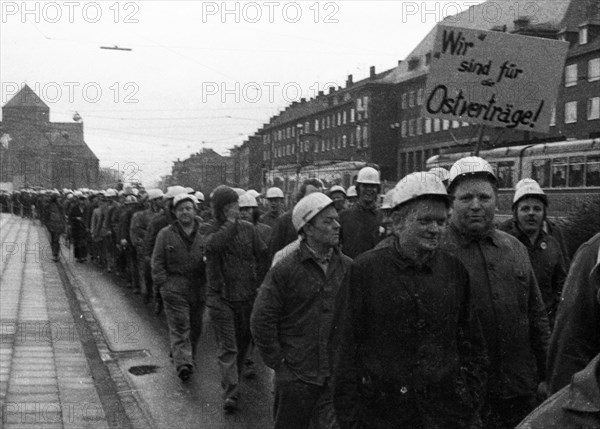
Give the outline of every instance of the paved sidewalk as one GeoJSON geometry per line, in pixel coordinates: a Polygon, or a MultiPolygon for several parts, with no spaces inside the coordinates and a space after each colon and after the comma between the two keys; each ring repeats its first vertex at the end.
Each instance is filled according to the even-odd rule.
{"type": "Polygon", "coordinates": [[[72,317],[70,307],[61,282],[57,266],[52,260],[48,241],[45,231],[38,222],[3,213],[0,217],[0,387],[0,427],[10,428],[109,428],[109,422],[98,394],[81,342],[81,336],[87,334],[80,331],[72,317]]]}

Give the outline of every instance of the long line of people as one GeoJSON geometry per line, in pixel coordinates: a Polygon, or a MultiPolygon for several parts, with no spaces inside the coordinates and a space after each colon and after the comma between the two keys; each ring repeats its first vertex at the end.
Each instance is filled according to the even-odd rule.
{"type": "Polygon", "coordinates": [[[258,193],[219,185],[210,196],[210,211],[202,194],[176,185],[168,190],[81,192],[63,195],[53,190],[34,203],[50,233],[53,249],[57,249],[57,237],[67,229],[77,262],[85,262],[88,252],[100,268],[127,276],[132,288],[165,314],[169,330],[172,361],[182,383],[198,372],[195,361],[205,308],[215,332],[225,411],[236,411],[243,377],[252,374],[256,348],[266,366],[273,370],[275,428],[466,428],[505,429],[518,427],[600,427],[600,388],[598,380],[600,281],[600,234],[583,246],[570,269],[559,228],[548,221],[548,197],[534,180],[525,179],[515,187],[513,218],[496,227],[498,180],[490,164],[477,156],[460,159],[450,170],[413,173],[400,180],[377,207],[381,184],[378,171],[368,166],[359,172],[355,190],[334,186],[325,193],[321,181],[312,178],[302,183],[296,204],[284,212],[282,190],[273,187],[265,193],[266,207],[261,213],[258,193]],[[530,411],[557,392],[528,418],[530,411]],[[578,370],[571,386],[564,387],[578,370]]]}

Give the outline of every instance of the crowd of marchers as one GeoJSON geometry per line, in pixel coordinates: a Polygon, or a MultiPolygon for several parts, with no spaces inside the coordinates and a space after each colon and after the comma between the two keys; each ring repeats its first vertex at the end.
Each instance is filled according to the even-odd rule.
{"type": "Polygon", "coordinates": [[[55,260],[60,260],[60,235],[66,234],[78,263],[91,259],[101,268],[127,278],[132,288],[167,318],[173,367],[183,384],[203,372],[195,363],[205,310],[215,334],[225,413],[237,411],[241,383],[255,375],[255,366],[262,362],[271,370],[274,428],[378,428],[451,429],[600,428],[600,232],[579,248],[572,261],[567,257],[561,230],[548,219],[549,197],[533,179],[524,179],[515,186],[512,219],[496,225],[498,181],[491,165],[480,157],[467,157],[456,162],[449,171],[441,169],[409,174],[384,196],[382,205],[377,205],[381,185],[378,171],[368,166],[359,171],[354,190],[336,186],[326,190],[317,178],[303,182],[292,209],[283,211],[283,191],[272,187],[264,194],[220,185],[208,196],[180,186],[151,190],[44,192],[20,204],[20,196],[3,195],[2,210],[40,219],[47,227],[55,260]]]}

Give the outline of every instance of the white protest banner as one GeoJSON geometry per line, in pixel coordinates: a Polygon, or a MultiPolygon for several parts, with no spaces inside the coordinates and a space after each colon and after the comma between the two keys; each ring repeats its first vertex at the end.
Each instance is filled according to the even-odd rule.
{"type": "Polygon", "coordinates": [[[483,124],[489,126],[540,132],[547,132],[563,71],[568,46],[567,42],[500,32],[479,30],[439,25],[437,32],[424,98],[423,111],[424,116],[483,124]]]}

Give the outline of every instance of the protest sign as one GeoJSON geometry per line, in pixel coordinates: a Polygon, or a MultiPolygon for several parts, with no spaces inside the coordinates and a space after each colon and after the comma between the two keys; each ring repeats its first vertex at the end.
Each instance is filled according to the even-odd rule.
{"type": "Polygon", "coordinates": [[[569,43],[563,41],[491,31],[486,31],[439,25],[424,96],[423,112],[424,116],[482,124],[489,126],[540,132],[547,132],[562,75],[569,43]]]}

